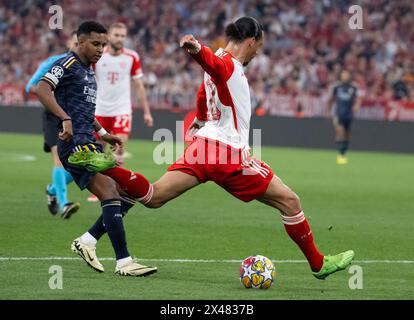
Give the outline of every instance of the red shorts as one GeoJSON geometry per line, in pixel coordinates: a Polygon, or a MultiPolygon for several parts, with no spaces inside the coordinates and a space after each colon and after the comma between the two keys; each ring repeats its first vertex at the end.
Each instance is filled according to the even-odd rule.
{"type": "Polygon", "coordinates": [[[213,181],[237,198],[243,201],[248,202],[260,197],[265,193],[274,174],[267,164],[250,156],[243,156],[243,152],[219,141],[199,138],[195,138],[191,144],[186,148],[183,156],[168,168],[168,172],[177,170],[195,176],[202,183],[209,181],[213,181]]]}
{"type": "Polygon", "coordinates": [[[109,133],[117,135],[118,134],[124,134],[129,135],[131,131],[132,115],[130,114],[124,114],[126,115],[109,116],[111,117],[101,116],[96,116],[97,121],[101,124],[104,129],[109,133]]]}

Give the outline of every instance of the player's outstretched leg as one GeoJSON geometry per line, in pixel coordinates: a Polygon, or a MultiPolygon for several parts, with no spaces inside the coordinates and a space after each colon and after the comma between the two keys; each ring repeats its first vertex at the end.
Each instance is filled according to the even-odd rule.
{"type": "Polygon", "coordinates": [[[150,208],[158,208],[190,189],[196,186],[200,183],[195,176],[176,170],[166,172],[166,173],[152,185],[141,173],[131,171],[120,167],[116,167],[103,172],[102,174],[107,175],[117,182],[120,189],[130,197],[150,208]]]}
{"type": "Polygon", "coordinates": [[[258,200],[271,206],[278,209],[281,213],[282,221],[289,236],[299,247],[307,259],[314,276],[319,279],[324,279],[329,275],[345,268],[350,265],[355,253],[351,250],[332,256],[325,256],[321,254],[314,243],[312,232],[308,222],[301,208],[300,200],[297,195],[278,178],[274,176],[271,181],[265,194],[258,200]]]}

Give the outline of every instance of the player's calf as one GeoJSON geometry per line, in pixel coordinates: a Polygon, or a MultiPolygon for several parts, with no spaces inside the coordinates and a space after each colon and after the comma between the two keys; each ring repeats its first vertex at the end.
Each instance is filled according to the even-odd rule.
{"type": "Polygon", "coordinates": [[[294,192],[290,191],[291,192],[287,192],[283,197],[275,200],[278,202],[284,207],[284,211],[281,211],[282,216],[286,216],[288,217],[296,215],[297,213],[301,211],[301,204],[299,196],[294,192]]]}
{"type": "Polygon", "coordinates": [[[272,207],[277,209],[281,212],[282,216],[293,216],[301,211],[301,206],[300,199],[296,193],[294,192],[279,179],[278,177],[274,176],[271,181],[265,194],[260,198],[258,200],[272,207]]]}

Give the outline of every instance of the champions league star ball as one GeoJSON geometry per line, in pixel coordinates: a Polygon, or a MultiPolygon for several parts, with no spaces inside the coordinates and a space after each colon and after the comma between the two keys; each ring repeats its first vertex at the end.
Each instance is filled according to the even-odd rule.
{"type": "Polygon", "coordinates": [[[243,261],[240,267],[240,279],[245,288],[258,288],[265,289],[269,288],[274,281],[276,276],[276,271],[273,263],[266,257],[259,255],[255,255],[247,258],[243,261]]]}

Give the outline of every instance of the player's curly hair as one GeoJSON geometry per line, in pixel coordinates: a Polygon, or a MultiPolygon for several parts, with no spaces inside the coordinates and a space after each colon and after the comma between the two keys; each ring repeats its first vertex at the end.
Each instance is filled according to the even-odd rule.
{"type": "Polygon", "coordinates": [[[254,37],[257,40],[263,37],[263,27],[257,20],[252,17],[247,16],[238,19],[234,22],[227,25],[225,29],[225,34],[227,38],[231,41],[237,42],[241,42],[246,39],[254,37]]]}
{"type": "Polygon", "coordinates": [[[107,33],[107,31],[105,27],[101,24],[95,21],[85,21],[78,27],[77,34],[78,37],[83,34],[90,34],[91,32],[95,32],[100,34],[103,33],[107,33]]]}

